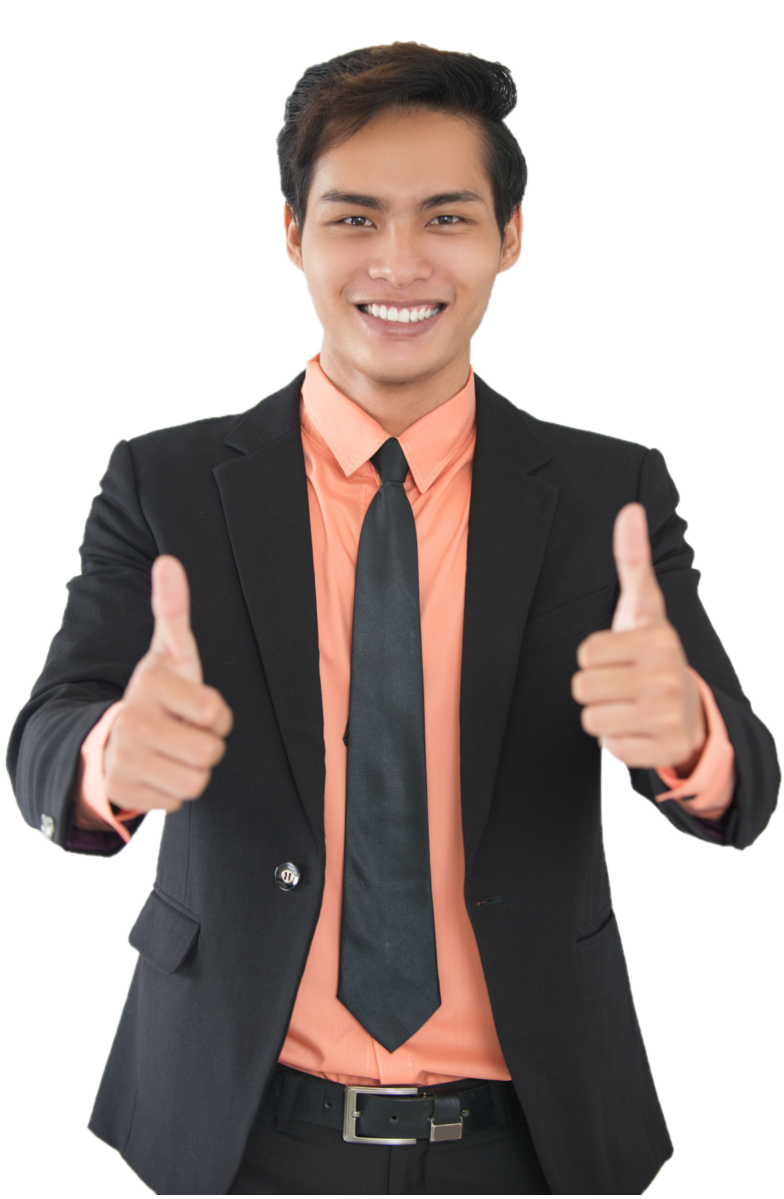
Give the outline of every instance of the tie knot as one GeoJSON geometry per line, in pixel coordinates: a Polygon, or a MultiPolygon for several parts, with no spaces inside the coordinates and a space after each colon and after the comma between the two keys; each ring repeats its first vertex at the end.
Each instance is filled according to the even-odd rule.
{"type": "Polygon", "coordinates": [[[382,485],[389,482],[404,483],[408,470],[408,465],[405,455],[397,438],[391,437],[381,445],[371,459],[381,479],[382,485]]]}

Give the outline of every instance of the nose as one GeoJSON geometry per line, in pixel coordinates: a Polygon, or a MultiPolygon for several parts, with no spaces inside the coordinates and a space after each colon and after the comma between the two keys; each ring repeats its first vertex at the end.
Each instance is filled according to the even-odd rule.
{"type": "Polygon", "coordinates": [[[427,257],[423,255],[417,238],[410,233],[398,228],[390,228],[374,247],[374,256],[368,268],[370,278],[377,281],[384,281],[393,287],[402,289],[411,286],[414,282],[427,280],[433,275],[433,268],[427,257]]]}

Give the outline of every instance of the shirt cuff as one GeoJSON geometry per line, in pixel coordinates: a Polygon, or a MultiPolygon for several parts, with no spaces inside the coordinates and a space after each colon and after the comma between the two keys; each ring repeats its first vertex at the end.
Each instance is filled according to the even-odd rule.
{"type": "Polygon", "coordinates": [[[724,722],[711,690],[698,673],[690,667],[699,689],[707,725],[707,739],[698,763],[688,778],[681,779],[673,769],[665,767],[656,768],[657,774],[670,789],[655,796],[657,802],[673,798],[687,811],[706,820],[719,820],[731,805],[736,785],[735,756],[724,722]]]}
{"type": "MultiPolygon", "coordinates": [[[[104,768],[104,752],[114,721],[119,713],[122,701],[117,701],[109,707],[87,736],[81,746],[81,781],[75,797],[76,805],[89,811],[100,819],[116,833],[127,843],[131,841],[131,834],[123,824],[143,814],[139,811],[122,809],[110,803],[106,791],[104,768]]],[[[74,833],[85,833],[92,830],[80,830],[74,826],[74,833]]]]}

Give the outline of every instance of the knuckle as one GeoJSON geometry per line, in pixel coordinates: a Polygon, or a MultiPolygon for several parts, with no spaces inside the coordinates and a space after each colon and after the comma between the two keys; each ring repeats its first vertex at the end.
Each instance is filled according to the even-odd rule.
{"type": "Polygon", "coordinates": [[[189,757],[194,767],[198,769],[202,769],[208,767],[211,761],[211,746],[207,738],[199,737],[192,742],[189,751],[189,757]]]}
{"type": "Polygon", "coordinates": [[[199,716],[205,723],[212,724],[218,719],[223,701],[218,692],[213,688],[208,686],[202,688],[199,698],[199,716]]]}
{"type": "Polygon", "coordinates": [[[191,771],[181,773],[176,788],[178,794],[185,800],[198,797],[199,792],[196,786],[194,775],[191,771]]]}
{"type": "Polygon", "coordinates": [[[196,766],[183,766],[177,775],[177,789],[186,800],[196,800],[205,788],[204,775],[205,771],[196,766]]]}
{"type": "Polygon", "coordinates": [[[211,775],[211,771],[204,769],[192,769],[187,772],[182,790],[183,799],[196,799],[202,794],[209,782],[211,775]]]}
{"type": "Polygon", "coordinates": [[[223,744],[218,738],[210,737],[204,737],[199,739],[194,748],[194,759],[195,765],[203,769],[209,768],[217,762],[223,755],[224,749],[223,744]]]}

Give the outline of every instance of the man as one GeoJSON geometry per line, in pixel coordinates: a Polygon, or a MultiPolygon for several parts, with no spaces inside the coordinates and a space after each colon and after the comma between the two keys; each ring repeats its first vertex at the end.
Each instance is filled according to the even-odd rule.
{"type": "Polygon", "coordinates": [[[130,936],[141,955],[90,1123],[158,1193],[642,1193],[672,1151],[633,1008],[601,842],[599,741],[630,767],[633,786],[683,833],[744,849],[763,831],[775,806],[780,775],[771,736],[754,715],[700,603],[675,489],[658,451],[532,419],[472,374],[469,349],[497,276],[519,257],[525,160],[504,122],[516,99],[506,68],[468,56],[401,43],[354,52],[308,70],[289,99],[279,145],[289,257],[304,273],[325,334],[321,352],[293,382],[245,413],[152,433],[116,447],[90,516],[63,626],[11,739],[9,766],[25,819],[72,852],[117,853],[150,809],[167,810],[156,884],[130,936]]]}

